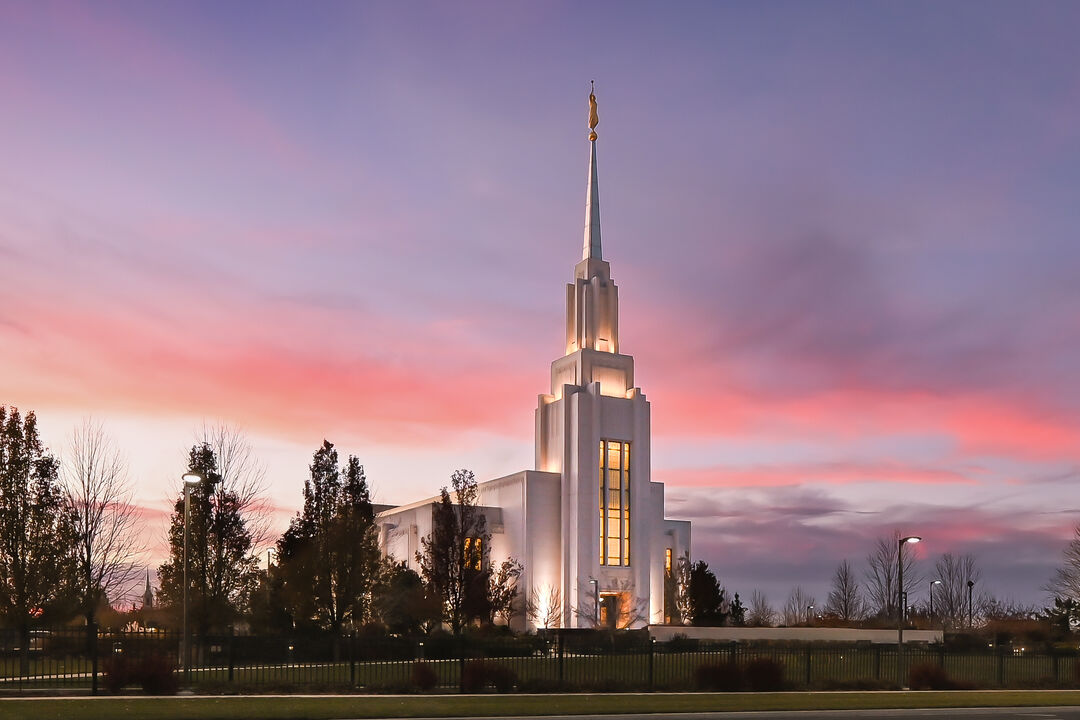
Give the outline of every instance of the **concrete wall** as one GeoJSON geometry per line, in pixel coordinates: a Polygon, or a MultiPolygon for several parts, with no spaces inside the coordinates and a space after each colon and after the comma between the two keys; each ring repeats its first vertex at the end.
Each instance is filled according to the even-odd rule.
{"type": "MultiPolygon", "coordinates": [[[[651,625],[648,629],[651,636],[659,642],[666,642],[678,634],[693,639],[719,641],[738,641],[742,642],[759,641],[836,642],[868,642],[878,644],[897,644],[897,630],[809,627],[771,628],[728,627],[700,627],[651,625]]],[[[904,630],[904,644],[943,642],[943,633],[938,630],[904,630]]]]}

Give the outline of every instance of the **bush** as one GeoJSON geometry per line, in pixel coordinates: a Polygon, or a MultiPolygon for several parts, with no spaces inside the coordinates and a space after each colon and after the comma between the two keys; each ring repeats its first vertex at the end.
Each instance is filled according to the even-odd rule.
{"type": "Polygon", "coordinates": [[[141,685],[146,693],[152,695],[167,695],[176,694],[178,687],[178,679],[176,673],[176,664],[171,656],[162,654],[154,654],[144,657],[135,670],[134,677],[141,685]]]}
{"type": "Polygon", "coordinates": [[[954,689],[954,685],[943,667],[935,662],[924,662],[913,665],[909,671],[909,687],[914,690],[945,690],[954,689]]]}
{"type": "Polygon", "coordinates": [[[131,672],[125,656],[121,654],[113,654],[104,658],[102,662],[103,682],[105,689],[111,694],[118,694],[124,686],[132,682],[131,672]]]}
{"type": "Polygon", "coordinates": [[[503,664],[479,659],[474,659],[465,663],[462,673],[461,688],[463,692],[480,692],[492,685],[498,692],[507,692],[513,689],[518,681],[516,673],[510,668],[503,664]]]}
{"type": "Polygon", "coordinates": [[[770,658],[756,658],[747,663],[743,671],[746,686],[751,690],[757,692],[769,692],[783,689],[784,683],[784,665],[780,662],[770,658]]]}
{"type": "Polygon", "coordinates": [[[433,689],[438,683],[438,676],[433,666],[426,662],[418,661],[413,664],[412,671],[412,682],[418,689],[427,691],[433,689]]]}
{"type": "Polygon", "coordinates": [[[696,670],[696,685],[698,689],[728,692],[742,690],[744,683],[743,669],[733,662],[713,662],[700,664],[696,670]]]}

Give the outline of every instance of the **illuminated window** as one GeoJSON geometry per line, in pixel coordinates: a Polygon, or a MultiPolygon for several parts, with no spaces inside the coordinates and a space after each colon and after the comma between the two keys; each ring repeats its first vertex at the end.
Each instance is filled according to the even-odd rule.
{"type": "Polygon", "coordinates": [[[629,566],[630,548],[629,536],[630,516],[630,444],[618,441],[600,441],[599,486],[600,539],[600,565],[629,566]]]}
{"type": "Polygon", "coordinates": [[[470,569],[477,570],[482,570],[483,558],[482,538],[470,537],[466,537],[464,544],[465,566],[470,569]]]}
{"type": "Polygon", "coordinates": [[[672,549],[668,547],[665,551],[665,573],[670,576],[672,571],[672,549]]]}

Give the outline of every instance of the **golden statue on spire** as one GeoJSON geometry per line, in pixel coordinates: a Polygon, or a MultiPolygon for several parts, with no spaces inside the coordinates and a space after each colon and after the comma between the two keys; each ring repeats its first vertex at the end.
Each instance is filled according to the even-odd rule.
{"type": "Polygon", "coordinates": [[[589,98],[589,126],[591,131],[589,135],[589,140],[594,142],[597,138],[597,134],[594,130],[598,123],[597,105],[594,90],[594,81],[590,81],[591,88],[589,98]]]}

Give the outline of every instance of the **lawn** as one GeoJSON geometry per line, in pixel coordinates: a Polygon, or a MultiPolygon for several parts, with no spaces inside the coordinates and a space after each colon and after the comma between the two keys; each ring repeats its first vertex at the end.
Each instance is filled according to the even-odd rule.
{"type": "Polygon", "coordinates": [[[271,696],[132,698],[0,699],[0,717],[4,720],[84,720],[123,717],[135,717],[148,720],[232,720],[244,718],[329,720],[339,718],[410,717],[482,717],[516,715],[562,715],[637,712],[696,712],[754,710],[806,710],[947,707],[1080,705],[1080,691],[970,691],[960,692],[807,693],[727,694],[513,695],[461,696],[457,695],[397,696],[271,696]]]}

